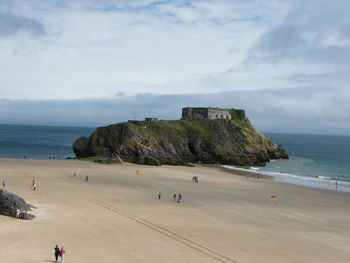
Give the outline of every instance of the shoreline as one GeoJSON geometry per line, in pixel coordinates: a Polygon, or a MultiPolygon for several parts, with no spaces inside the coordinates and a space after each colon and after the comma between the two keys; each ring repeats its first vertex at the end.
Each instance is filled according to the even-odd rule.
{"type": "MultiPolygon", "coordinates": [[[[327,190],[341,192],[350,192],[350,182],[338,180],[325,180],[320,178],[310,177],[300,175],[296,175],[290,174],[289,175],[275,172],[263,171],[257,169],[247,168],[231,165],[200,164],[193,164],[197,167],[220,168],[224,171],[233,173],[234,175],[247,177],[248,178],[261,179],[270,180],[281,183],[288,184],[303,186],[314,188],[327,190]]],[[[4,157],[0,157],[0,159],[9,160],[17,160],[50,161],[79,161],[81,160],[73,157],[59,158],[36,158],[4,157]]],[[[125,163],[128,164],[138,165],[139,164],[125,163]]]]}
{"type": "Polygon", "coordinates": [[[226,165],[221,165],[222,170],[228,172],[232,173],[235,175],[241,176],[243,177],[257,179],[261,179],[274,180],[274,177],[270,175],[268,175],[261,173],[256,173],[251,170],[243,168],[226,165]],[[257,177],[258,176],[260,177],[257,177]]]}
{"type": "Polygon", "coordinates": [[[254,178],[258,176],[262,179],[267,179],[272,180],[276,182],[301,186],[326,190],[339,192],[343,192],[350,193],[350,184],[345,181],[337,180],[339,181],[331,180],[326,180],[318,178],[290,174],[290,175],[272,172],[264,172],[260,170],[257,170],[227,165],[222,166],[223,169],[238,175],[241,176],[246,176],[254,178]]]}

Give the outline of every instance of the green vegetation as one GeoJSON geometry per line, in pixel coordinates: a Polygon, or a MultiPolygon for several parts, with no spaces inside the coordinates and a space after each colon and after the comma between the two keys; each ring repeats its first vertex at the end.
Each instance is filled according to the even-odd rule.
{"type": "Polygon", "coordinates": [[[196,135],[200,135],[208,137],[212,137],[214,136],[207,124],[209,120],[201,118],[190,118],[192,119],[180,120],[162,120],[155,122],[144,122],[146,121],[133,122],[132,124],[137,130],[137,131],[143,135],[156,136],[160,136],[164,135],[165,136],[172,135],[184,137],[196,135]]]}
{"type": "Polygon", "coordinates": [[[154,131],[148,128],[147,127],[146,123],[142,122],[139,123],[141,124],[133,123],[132,126],[136,128],[139,133],[143,135],[153,136],[157,136],[158,134],[154,131]]]}
{"type": "Polygon", "coordinates": [[[229,112],[233,120],[234,119],[238,119],[243,121],[245,118],[245,110],[240,109],[236,109],[232,108],[228,110],[230,111],[229,112]]]}
{"type": "MultiPolygon", "coordinates": [[[[217,150],[226,151],[225,143],[222,143],[222,139],[218,130],[222,130],[227,132],[226,128],[231,127],[230,130],[239,134],[240,140],[238,141],[232,137],[228,137],[234,145],[239,144],[243,141],[245,141],[245,146],[252,150],[263,145],[269,147],[273,147],[273,142],[257,131],[255,129],[251,124],[248,118],[245,118],[244,115],[244,110],[229,109],[231,116],[233,116],[231,120],[220,119],[216,120],[210,120],[196,116],[192,116],[182,120],[170,120],[148,121],[130,121],[124,124],[129,126],[135,133],[144,138],[156,138],[157,140],[161,138],[205,138],[213,143],[218,143],[217,150]],[[244,117],[243,120],[240,118],[244,117]]],[[[119,124],[110,126],[107,133],[112,142],[117,140],[114,137],[118,135],[112,131],[121,125],[119,124]]],[[[95,148],[98,152],[102,152],[103,148],[99,149],[95,148]]]]}

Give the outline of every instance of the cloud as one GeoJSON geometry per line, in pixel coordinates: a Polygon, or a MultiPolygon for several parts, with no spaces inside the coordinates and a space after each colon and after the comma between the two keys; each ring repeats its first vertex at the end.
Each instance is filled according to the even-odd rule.
{"type": "Polygon", "coordinates": [[[282,24],[271,29],[262,36],[255,46],[251,48],[248,54],[247,62],[252,62],[257,61],[267,63],[272,63],[298,60],[305,63],[316,64],[323,64],[339,66],[349,66],[350,50],[350,18],[347,12],[350,7],[350,2],[346,0],[337,0],[332,2],[325,0],[311,0],[309,1],[298,1],[288,12],[282,24]]]}
{"type": "Polygon", "coordinates": [[[164,118],[179,118],[181,106],[212,106],[245,108],[258,128],[265,130],[330,133],[344,133],[349,131],[350,122],[348,118],[350,94],[348,84],[350,80],[350,19],[347,12],[350,8],[350,2],[346,0],[311,0],[307,1],[295,0],[282,1],[274,0],[205,0],[185,1],[181,0],[97,1],[62,0],[58,2],[52,1],[4,1],[0,6],[1,14],[10,14],[6,21],[23,21],[7,28],[12,33],[0,41],[0,82],[1,99],[0,106],[4,113],[0,118],[0,122],[51,122],[73,125],[101,125],[134,118],[141,119],[147,115],[154,115],[164,118]],[[24,116],[17,109],[28,108],[24,116]],[[31,36],[45,34],[41,39],[31,36]]]}
{"type": "Polygon", "coordinates": [[[349,82],[350,78],[350,19],[346,10],[350,9],[350,1],[340,0],[330,2],[325,0],[311,0],[309,1],[296,1],[289,10],[281,23],[270,28],[252,45],[241,63],[226,70],[223,74],[214,76],[218,79],[235,80],[241,78],[243,85],[253,90],[255,85],[261,95],[261,101],[252,102],[262,105],[262,112],[256,112],[257,120],[257,125],[264,125],[264,120],[262,124],[258,118],[265,119],[264,112],[274,116],[274,123],[294,131],[313,131],[317,133],[325,131],[332,133],[349,131],[350,121],[346,114],[350,109],[347,102],[350,98],[349,82]],[[269,98],[271,107],[266,106],[266,98],[269,98]],[[276,94],[270,94],[271,89],[276,94]],[[277,116],[278,111],[282,116],[277,116]]]}
{"type": "Polygon", "coordinates": [[[259,130],[266,132],[286,132],[335,134],[346,134],[350,132],[350,116],[346,113],[350,112],[350,106],[346,102],[350,95],[350,91],[321,89],[316,89],[292,88],[294,89],[274,90],[236,91],[207,94],[194,94],[158,95],[147,93],[139,94],[132,96],[122,96],[111,99],[104,98],[85,100],[59,100],[39,101],[17,100],[0,100],[0,110],[2,114],[0,118],[0,123],[45,124],[97,127],[132,119],[142,120],[146,117],[157,117],[163,119],[181,119],[181,108],[188,106],[210,106],[242,108],[246,110],[248,116],[259,130]]]}
{"type": "Polygon", "coordinates": [[[144,91],[159,94],[215,92],[231,89],[241,89],[240,84],[232,80],[221,86],[212,86],[204,82],[205,76],[214,75],[240,62],[244,57],[251,44],[269,27],[279,22],[289,4],[278,4],[278,1],[205,0],[191,1],[76,1],[7,1],[14,4],[3,5],[1,9],[18,17],[34,17],[45,27],[45,38],[35,39],[16,34],[16,37],[6,39],[0,43],[0,65],[2,69],[0,76],[2,80],[0,84],[1,97],[11,99],[72,99],[114,96],[117,92],[122,91],[130,95],[140,93],[144,91]],[[22,78],[17,78],[19,71],[22,78]]]}
{"type": "Polygon", "coordinates": [[[11,35],[13,35],[19,32],[27,32],[31,34],[32,35],[37,35],[35,36],[43,35],[45,34],[45,30],[44,25],[37,21],[37,20],[20,16],[15,15],[10,13],[5,13],[0,11],[0,37],[7,37],[11,35]]]}

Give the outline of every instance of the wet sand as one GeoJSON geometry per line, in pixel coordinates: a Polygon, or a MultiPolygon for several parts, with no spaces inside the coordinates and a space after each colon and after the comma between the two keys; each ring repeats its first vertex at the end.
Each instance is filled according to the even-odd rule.
{"type": "Polygon", "coordinates": [[[213,167],[174,167],[170,166],[154,167],[129,164],[125,165],[106,165],[74,160],[32,160],[0,159],[0,180],[5,180],[7,184],[6,189],[22,196],[28,202],[38,207],[32,211],[38,217],[31,221],[26,221],[0,216],[0,262],[54,262],[53,249],[55,245],[64,246],[67,254],[64,262],[205,262],[277,262],[350,262],[350,194],[279,183],[269,180],[248,178],[235,175],[213,167]],[[172,200],[173,193],[181,193],[184,199],[180,204],[172,200]],[[31,182],[34,178],[38,180],[38,187],[36,191],[31,190],[31,182]],[[270,195],[278,195],[277,206],[270,199],[270,195]],[[191,178],[195,175],[199,177],[199,184],[192,183],[191,178]],[[163,193],[160,201],[156,196],[158,190],[163,193]],[[143,176],[136,175],[136,170],[143,172],[143,176]],[[85,182],[85,175],[89,175],[89,181],[85,182]]]}

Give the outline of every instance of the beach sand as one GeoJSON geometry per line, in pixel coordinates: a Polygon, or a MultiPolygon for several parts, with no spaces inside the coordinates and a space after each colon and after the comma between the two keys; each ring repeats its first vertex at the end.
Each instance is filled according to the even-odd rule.
{"type": "Polygon", "coordinates": [[[53,249],[55,245],[64,246],[66,251],[65,263],[74,262],[131,262],[171,262],[237,262],[241,263],[256,262],[282,263],[287,262],[350,262],[350,194],[279,183],[270,180],[247,178],[229,173],[219,168],[201,167],[175,167],[169,166],[155,167],[130,164],[122,165],[106,165],[74,160],[36,160],[0,159],[0,180],[6,180],[6,189],[19,195],[38,208],[31,212],[38,217],[31,221],[18,220],[0,215],[0,262],[54,262],[53,249]],[[181,193],[184,200],[180,203],[174,202],[171,196],[175,193],[181,193]],[[34,178],[38,180],[38,186],[36,191],[31,190],[31,182],[34,178]],[[277,206],[270,199],[270,195],[278,195],[277,206]],[[195,175],[199,177],[199,184],[192,183],[191,178],[195,175]],[[162,194],[161,201],[155,197],[159,190],[162,194]],[[136,170],[143,172],[143,176],[136,175],[136,170]],[[89,181],[85,182],[85,175],[89,175],[89,181]]]}

